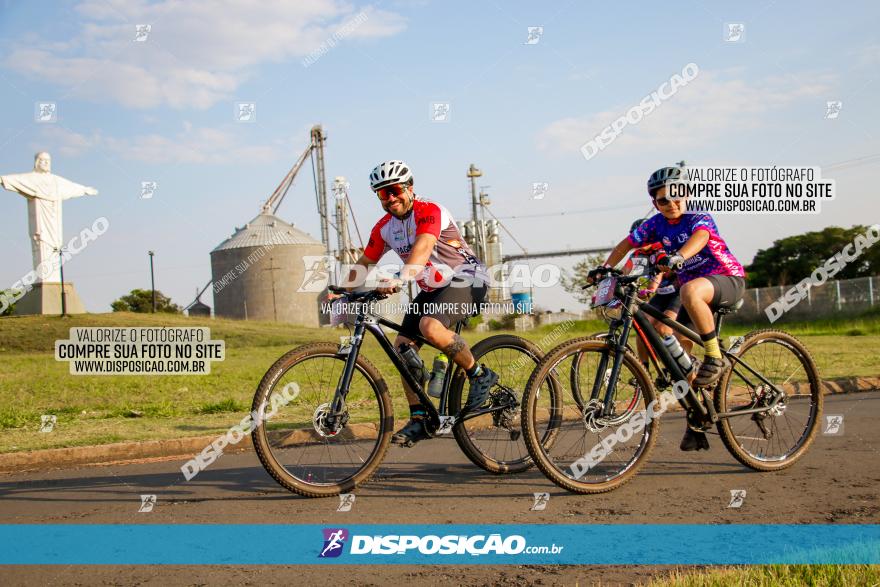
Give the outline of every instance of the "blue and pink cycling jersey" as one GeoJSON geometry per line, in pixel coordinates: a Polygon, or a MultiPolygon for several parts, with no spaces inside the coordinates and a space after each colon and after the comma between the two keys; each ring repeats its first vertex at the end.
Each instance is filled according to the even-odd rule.
{"type": "Polygon", "coordinates": [[[698,277],[714,275],[745,276],[744,268],[731,252],[719,233],[716,225],[709,213],[683,214],[674,224],[658,213],[647,220],[628,237],[629,243],[635,247],[641,247],[658,241],[670,255],[676,253],[696,231],[703,230],[709,233],[709,240],[704,248],[685,262],[683,268],[677,272],[681,285],[698,277]]]}

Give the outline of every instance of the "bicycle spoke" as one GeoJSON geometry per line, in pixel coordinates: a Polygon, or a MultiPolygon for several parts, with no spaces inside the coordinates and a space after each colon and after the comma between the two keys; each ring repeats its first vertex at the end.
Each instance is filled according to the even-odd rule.
{"type": "Polygon", "coordinates": [[[723,411],[732,412],[744,409],[767,407],[764,412],[730,418],[721,428],[729,432],[732,442],[731,449],[742,451],[742,461],[749,465],[754,461],[778,467],[790,461],[793,456],[801,453],[811,437],[818,415],[818,403],[814,395],[822,393],[817,389],[818,379],[814,374],[812,365],[790,336],[777,331],[764,331],[756,334],[752,342],[744,344],[738,356],[753,368],[769,385],[748,377],[739,369],[732,370],[723,393],[723,411]]]}
{"type": "Polygon", "coordinates": [[[294,399],[280,406],[273,415],[265,420],[267,450],[275,461],[273,465],[297,482],[316,486],[340,484],[351,478],[361,470],[379,448],[379,434],[372,431],[381,428],[382,416],[378,389],[360,368],[354,369],[343,416],[348,421],[333,428],[328,422],[336,389],[344,368],[346,357],[329,354],[308,356],[290,366],[275,382],[265,399],[272,406],[272,397],[290,383],[296,383],[301,391],[294,399]]]}

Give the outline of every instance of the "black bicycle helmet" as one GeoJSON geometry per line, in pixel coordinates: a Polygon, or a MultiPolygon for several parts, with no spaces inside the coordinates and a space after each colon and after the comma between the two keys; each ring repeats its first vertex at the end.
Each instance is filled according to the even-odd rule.
{"type": "Polygon", "coordinates": [[[669,167],[661,168],[652,173],[647,182],[647,189],[652,198],[654,197],[654,192],[661,187],[667,184],[667,182],[681,179],[681,167],[669,167]]]}

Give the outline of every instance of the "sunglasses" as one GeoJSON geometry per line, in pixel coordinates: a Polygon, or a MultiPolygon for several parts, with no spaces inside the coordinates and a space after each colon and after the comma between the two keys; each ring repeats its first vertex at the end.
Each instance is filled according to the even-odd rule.
{"type": "Polygon", "coordinates": [[[379,199],[384,202],[388,200],[392,197],[400,197],[407,191],[407,187],[390,186],[392,187],[381,188],[376,194],[379,199]]]}
{"type": "Polygon", "coordinates": [[[655,198],[655,203],[660,206],[665,206],[670,204],[673,200],[670,199],[666,197],[661,197],[659,198],[655,198]]]}

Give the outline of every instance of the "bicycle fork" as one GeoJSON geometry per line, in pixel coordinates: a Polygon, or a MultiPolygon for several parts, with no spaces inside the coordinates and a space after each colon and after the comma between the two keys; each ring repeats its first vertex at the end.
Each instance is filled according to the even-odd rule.
{"type": "Polygon", "coordinates": [[[610,372],[608,374],[608,353],[603,353],[600,360],[588,405],[598,401],[602,385],[606,384],[606,391],[602,406],[602,415],[610,415],[612,411],[614,398],[621,365],[626,348],[626,341],[628,337],[630,325],[630,321],[625,321],[620,336],[612,336],[608,342],[614,345],[615,354],[610,372]]]}

